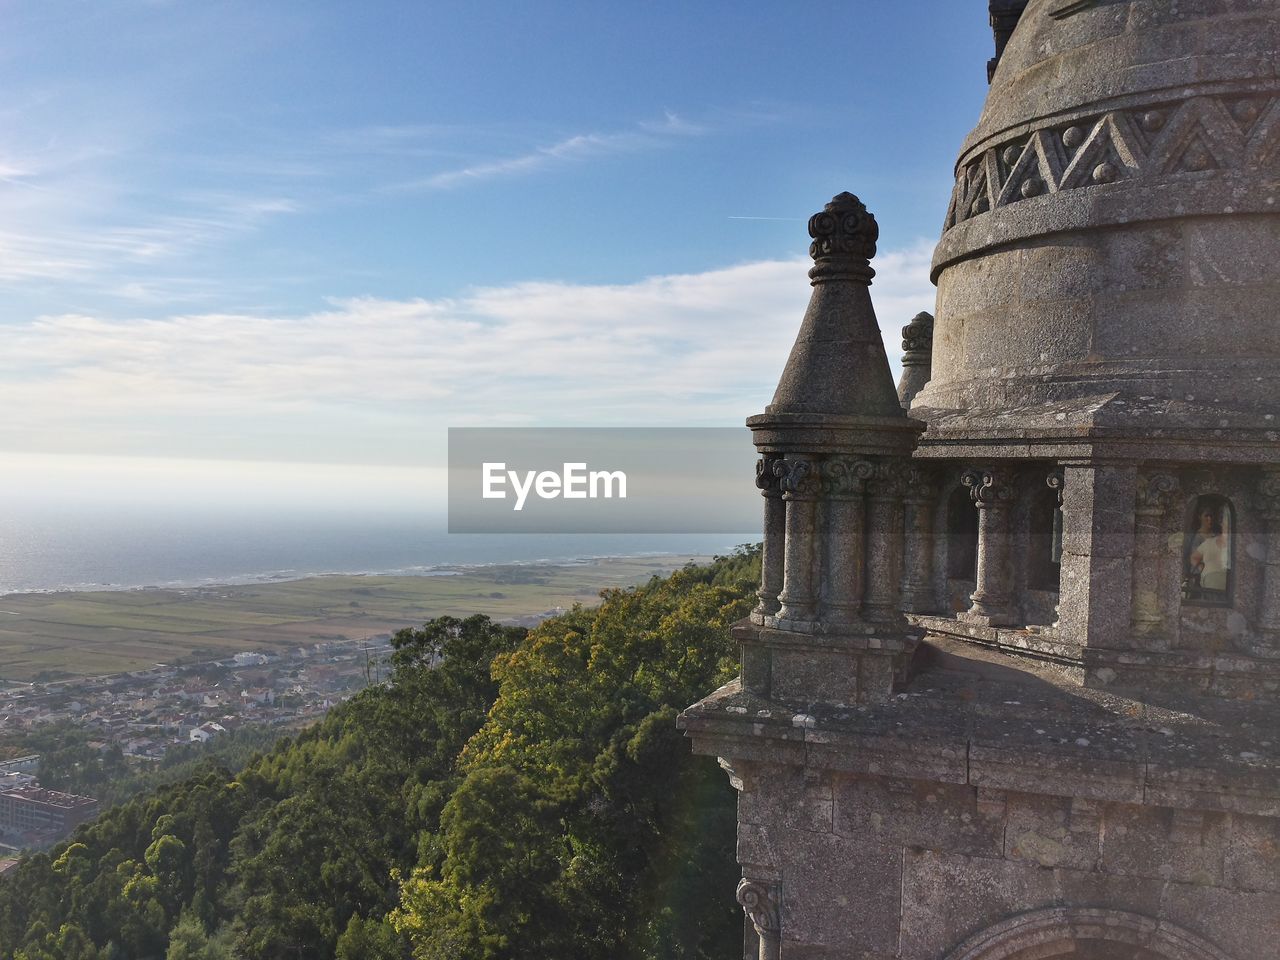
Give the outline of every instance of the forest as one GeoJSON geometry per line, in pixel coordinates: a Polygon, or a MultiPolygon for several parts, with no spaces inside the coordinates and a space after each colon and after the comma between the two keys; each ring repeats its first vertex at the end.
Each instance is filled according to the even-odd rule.
{"type": "Polygon", "coordinates": [[[24,960],[500,960],[512,958],[711,960],[740,938],[741,916],[734,901],[734,793],[712,759],[693,756],[675,727],[676,713],[735,674],[737,657],[727,627],[749,611],[759,574],[759,549],[745,547],[706,566],[690,566],[636,588],[605,591],[597,608],[577,607],[530,630],[496,624],[485,616],[443,617],[395,635],[391,680],[361,692],[301,734],[248,757],[206,757],[183,778],[114,806],[48,853],[30,856],[0,878],[0,956],[24,960]]]}

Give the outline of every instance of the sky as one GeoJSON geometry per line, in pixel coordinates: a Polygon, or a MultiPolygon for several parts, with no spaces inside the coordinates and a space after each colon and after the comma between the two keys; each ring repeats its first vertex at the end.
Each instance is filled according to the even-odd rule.
{"type": "Polygon", "coordinates": [[[926,270],[950,193],[955,152],[980,112],[991,40],[982,0],[871,2],[572,2],[478,3],[292,0],[0,0],[0,339],[0,493],[72,490],[87,474],[129,488],[143,475],[157,488],[213,473],[287,488],[303,469],[351,478],[440,470],[447,426],[735,426],[767,404],[808,298],[806,218],[838,191],[855,191],[878,217],[882,234],[872,295],[895,363],[900,326],[934,301],[926,270]]]}

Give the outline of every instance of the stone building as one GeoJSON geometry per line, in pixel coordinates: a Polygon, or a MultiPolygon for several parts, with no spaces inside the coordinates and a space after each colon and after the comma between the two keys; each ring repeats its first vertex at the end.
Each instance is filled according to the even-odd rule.
{"type": "Polygon", "coordinates": [[[992,0],[997,52],[986,109],[959,153],[957,181],[933,263],[938,313],[907,325],[903,382],[895,391],[869,295],[878,227],[858,198],[843,193],[810,221],[813,297],[771,405],[749,421],[759,453],[765,544],[758,608],[734,630],[742,646],[742,677],[686,710],[680,721],[698,752],[718,756],[738,794],[746,957],[756,960],[1250,960],[1280,957],[1280,359],[1280,0],[992,0]]]}

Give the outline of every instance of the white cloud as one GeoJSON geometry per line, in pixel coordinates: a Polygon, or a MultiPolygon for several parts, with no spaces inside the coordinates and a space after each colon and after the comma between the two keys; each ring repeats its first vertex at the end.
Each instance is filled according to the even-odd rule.
{"type": "MultiPolygon", "coordinates": [[[[454,298],[431,300],[352,299],[300,317],[205,313],[114,321],[87,315],[51,316],[9,327],[0,364],[0,408],[24,413],[0,423],[0,448],[58,452],[430,463],[422,438],[451,425],[735,425],[767,404],[807,302],[806,260],[752,262],[698,274],[658,276],[630,284],[600,285],[536,282],[473,290],[454,298]]],[[[873,297],[892,359],[899,356],[898,330],[916,311],[932,308],[927,243],[878,257],[873,297]]]]}
{"type": "Polygon", "coordinates": [[[468,183],[526,174],[558,164],[580,161],[596,157],[628,153],[660,146],[678,137],[698,136],[708,132],[708,127],[687,121],[668,111],[662,121],[637,123],[634,129],[605,133],[594,132],[574,135],[547,146],[539,147],[520,155],[472,163],[459,168],[441,171],[425,178],[397,185],[394,189],[445,189],[468,183]]]}

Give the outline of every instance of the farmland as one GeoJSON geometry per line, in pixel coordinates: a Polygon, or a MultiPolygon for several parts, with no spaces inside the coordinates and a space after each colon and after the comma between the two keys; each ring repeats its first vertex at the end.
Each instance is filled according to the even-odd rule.
{"type": "Polygon", "coordinates": [[[693,559],[686,557],[608,558],[564,565],[541,564],[463,568],[430,576],[329,576],[243,585],[115,591],[12,594],[0,598],[0,680],[25,682],[67,679],[133,670],[154,665],[214,659],[241,651],[273,651],[329,640],[357,640],[415,625],[435,616],[483,613],[502,621],[531,622],[550,610],[594,602],[603,589],[637,584],[693,559]]]}

